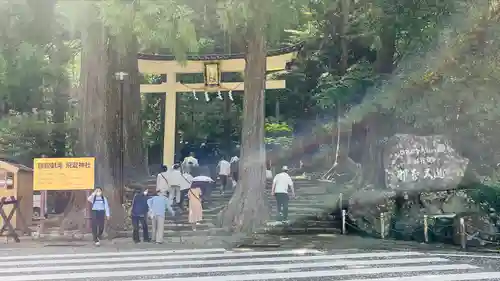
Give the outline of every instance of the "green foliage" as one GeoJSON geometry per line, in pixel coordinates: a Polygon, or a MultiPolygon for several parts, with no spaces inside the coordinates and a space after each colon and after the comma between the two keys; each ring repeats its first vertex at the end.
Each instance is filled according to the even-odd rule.
{"type": "Polygon", "coordinates": [[[163,144],[163,132],[164,132],[162,120],[162,116],[161,112],[162,108],[161,104],[162,100],[158,96],[152,95],[142,95],[142,108],[141,115],[143,122],[143,143],[147,146],[151,147],[157,145],[163,144]]]}
{"type": "Polygon", "coordinates": [[[245,35],[248,28],[252,28],[256,21],[264,23],[266,30],[266,38],[270,43],[283,42],[284,30],[295,28],[299,22],[303,11],[309,1],[295,0],[218,0],[218,11],[219,21],[224,30],[236,35],[245,35]],[[250,8],[251,4],[259,8],[254,9],[250,8]]]}
{"type": "Polygon", "coordinates": [[[62,24],[65,20],[65,16],[56,12],[55,1],[47,1],[42,5],[37,1],[2,0],[0,4],[0,41],[2,45],[0,52],[0,145],[3,156],[17,160],[27,164],[32,163],[31,158],[42,154],[51,155],[65,151],[72,154],[74,143],[73,133],[69,126],[70,114],[68,100],[69,91],[65,84],[69,76],[67,72],[70,66],[74,52],[72,43],[62,24]]]}
{"type": "Polygon", "coordinates": [[[265,129],[266,135],[270,135],[274,136],[278,135],[289,134],[292,132],[292,128],[287,124],[283,122],[269,122],[269,121],[265,123],[265,129]]]}
{"type": "Polygon", "coordinates": [[[480,183],[476,183],[472,185],[466,186],[467,190],[466,191],[467,194],[473,202],[478,202],[480,207],[484,213],[491,213],[492,209],[496,211],[500,210],[500,186],[497,182],[495,185],[488,185],[480,183]]]}
{"type": "Polygon", "coordinates": [[[272,150],[278,150],[285,151],[291,148],[293,141],[293,134],[292,136],[293,131],[291,127],[284,122],[280,122],[269,118],[265,124],[265,131],[266,135],[265,140],[266,145],[272,150]]]}
{"type": "Polygon", "coordinates": [[[336,75],[326,72],[318,79],[318,86],[314,91],[317,93],[315,97],[320,107],[326,111],[333,109],[338,103],[345,105],[346,104],[352,104],[361,99],[364,95],[366,89],[374,84],[376,80],[376,77],[373,72],[372,65],[366,61],[360,61],[360,62],[352,65],[347,69],[347,73],[341,76],[336,75]]]}
{"type": "MultiPolygon", "coordinates": [[[[65,134],[72,129],[69,124],[57,124],[52,121],[52,116],[50,112],[20,113],[11,112],[8,116],[4,116],[0,121],[0,149],[2,157],[13,159],[23,163],[31,163],[33,157],[38,157],[43,154],[46,155],[54,155],[52,135],[57,132],[65,134]]],[[[72,153],[73,147],[70,146],[66,147],[70,156],[72,153]]]]}
{"type": "Polygon", "coordinates": [[[118,44],[126,47],[126,41],[120,41],[120,39],[127,40],[126,38],[132,36],[137,37],[142,49],[149,52],[156,52],[159,50],[169,49],[178,59],[183,60],[188,52],[196,51],[198,46],[196,38],[196,32],[192,20],[195,16],[190,8],[178,1],[173,0],[157,1],[136,1],[107,0],[99,2],[99,10],[106,26],[110,28],[110,32],[123,44],[118,44]]]}

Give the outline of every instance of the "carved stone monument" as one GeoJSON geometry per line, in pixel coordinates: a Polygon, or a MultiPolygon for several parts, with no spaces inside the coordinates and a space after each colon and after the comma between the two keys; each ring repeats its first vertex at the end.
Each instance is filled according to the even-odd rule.
{"type": "Polygon", "coordinates": [[[420,136],[405,134],[397,134],[390,138],[387,144],[384,156],[384,162],[386,185],[389,188],[395,190],[409,190],[435,191],[455,188],[459,183],[463,177],[469,160],[461,156],[453,149],[448,141],[445,137],[439,135],[427,136],[420,136]]]}

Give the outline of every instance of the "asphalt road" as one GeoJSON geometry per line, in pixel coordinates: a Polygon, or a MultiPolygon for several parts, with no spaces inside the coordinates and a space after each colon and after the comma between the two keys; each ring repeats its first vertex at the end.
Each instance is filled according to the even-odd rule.
{"type": "Polygon", "coordinates": [[[352,281],[356,280],[373,281],[412,281],[491,280],[500,280],[500,255],[468,254],[451,251],[380,251],[356,249],[347,249],[328,251],[306,249],[238,250],[229,251],[222,248],[169,250],[164,248],[132,249],[121,250],[107,247],[97,248],[48,248],[32,250],[26,249],[16,251],[0,250],[0,269],[2,280],[15,281],[69,280],[74,281],[88,280],[101,281],[127,280],[156,281],[207,281],[280,280],[339,280],[352,281]]]}

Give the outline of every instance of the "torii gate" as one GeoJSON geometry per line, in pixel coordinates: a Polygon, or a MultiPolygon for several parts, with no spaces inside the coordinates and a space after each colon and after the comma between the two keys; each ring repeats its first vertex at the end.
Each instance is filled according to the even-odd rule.
{"type": "MultiPolygon", "coordinates": [[[[139,73],[146,74],[162,75],[162,80],[161,84],[140,84],[140,93],[158,93],[166,95],[165,104],[165,114],[163,144],[163,164],[169,166],[174,165],[174,160],[176,137],[176,94],[181,92],[202,92],[206,93],[224,91],[240,91],[244,90],[244,82],[221,82],[222,73],[227,73],[244,72],[245,64],[244,54],[224,55],[212,55],[188,56],[187,61],[181,63],[175,60],[175,57],[166,55],[139,54],[138,59],[139,73]],[[182,83],[178,81],[177,74],[189,74],[203,74],[205,83],[182,83]]],[[[294,46],[268,52],[267,59],[267,71],[278,71],[285,70],[295,57],[299,46],[294,46]]],[[[266,83],[266,89],[281,89],[286,87],[285,80],[268,80],[266,83]]]]}

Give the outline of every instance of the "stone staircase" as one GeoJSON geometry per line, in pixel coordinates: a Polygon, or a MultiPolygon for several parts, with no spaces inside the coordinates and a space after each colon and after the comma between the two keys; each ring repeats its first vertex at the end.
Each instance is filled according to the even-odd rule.
{"type": "MultiPolygon", "coordinates": [[[[337,198],[330,197],[324,184],[316,181],[301,179],[294,179],[296,198],[289,201],[289,222],[285,223],[272,220],[258,233],[279,234],[310,233],[339,233],[341,226],[340,217],[337,215],[332,216],[326,211],[335,206],[337,198]]],[[[203,221],[194,232],[191,226],[188,222],[188,212],[175,208],[177,215],[175,218],[171,216],[167,215],[164,228],[165,236],[175,237],[196,236],[215,236],[224,234],[224,230],[216,226],[217,217],[220,212],[228,203],[232,195],[233,191],[227,191],[222,195],[218,189],[212,192],[211,197],[211,204],[203,210],[203,221]]],[[[266,193],[271,205],[271,218],[273,219],[277,217],[276,206],[276,201],[271,195],[270,183],[267,184],[266,193]]],[[[155,190],[155,179],[152,179],[147,182],[148,189],[152,192],[155,190]]],[[[131,231],[127,231],[126,235],[131,237],[131,231]]]]}
{"type": "MultiPolygon", "coordinates": [[[[296,198],[289,201],[289,208],[288,223],[284,223],[275,221],[270,221],[264,231],[271,234],[299,234],[308,233],[312,234],[319,233],[339,233],[341,228],[341,223],[340,214],[332,214],[332,210],[337,204],[338,198],[330,195],[325,184],[314,180],[300,179],[294,179],[296,198]]],[[[277,213],[276,208],[276,200],[270,195],[270,188],[266,190],[271,205],[272,211],[271,218],[275,218],[277,213]]]]}

